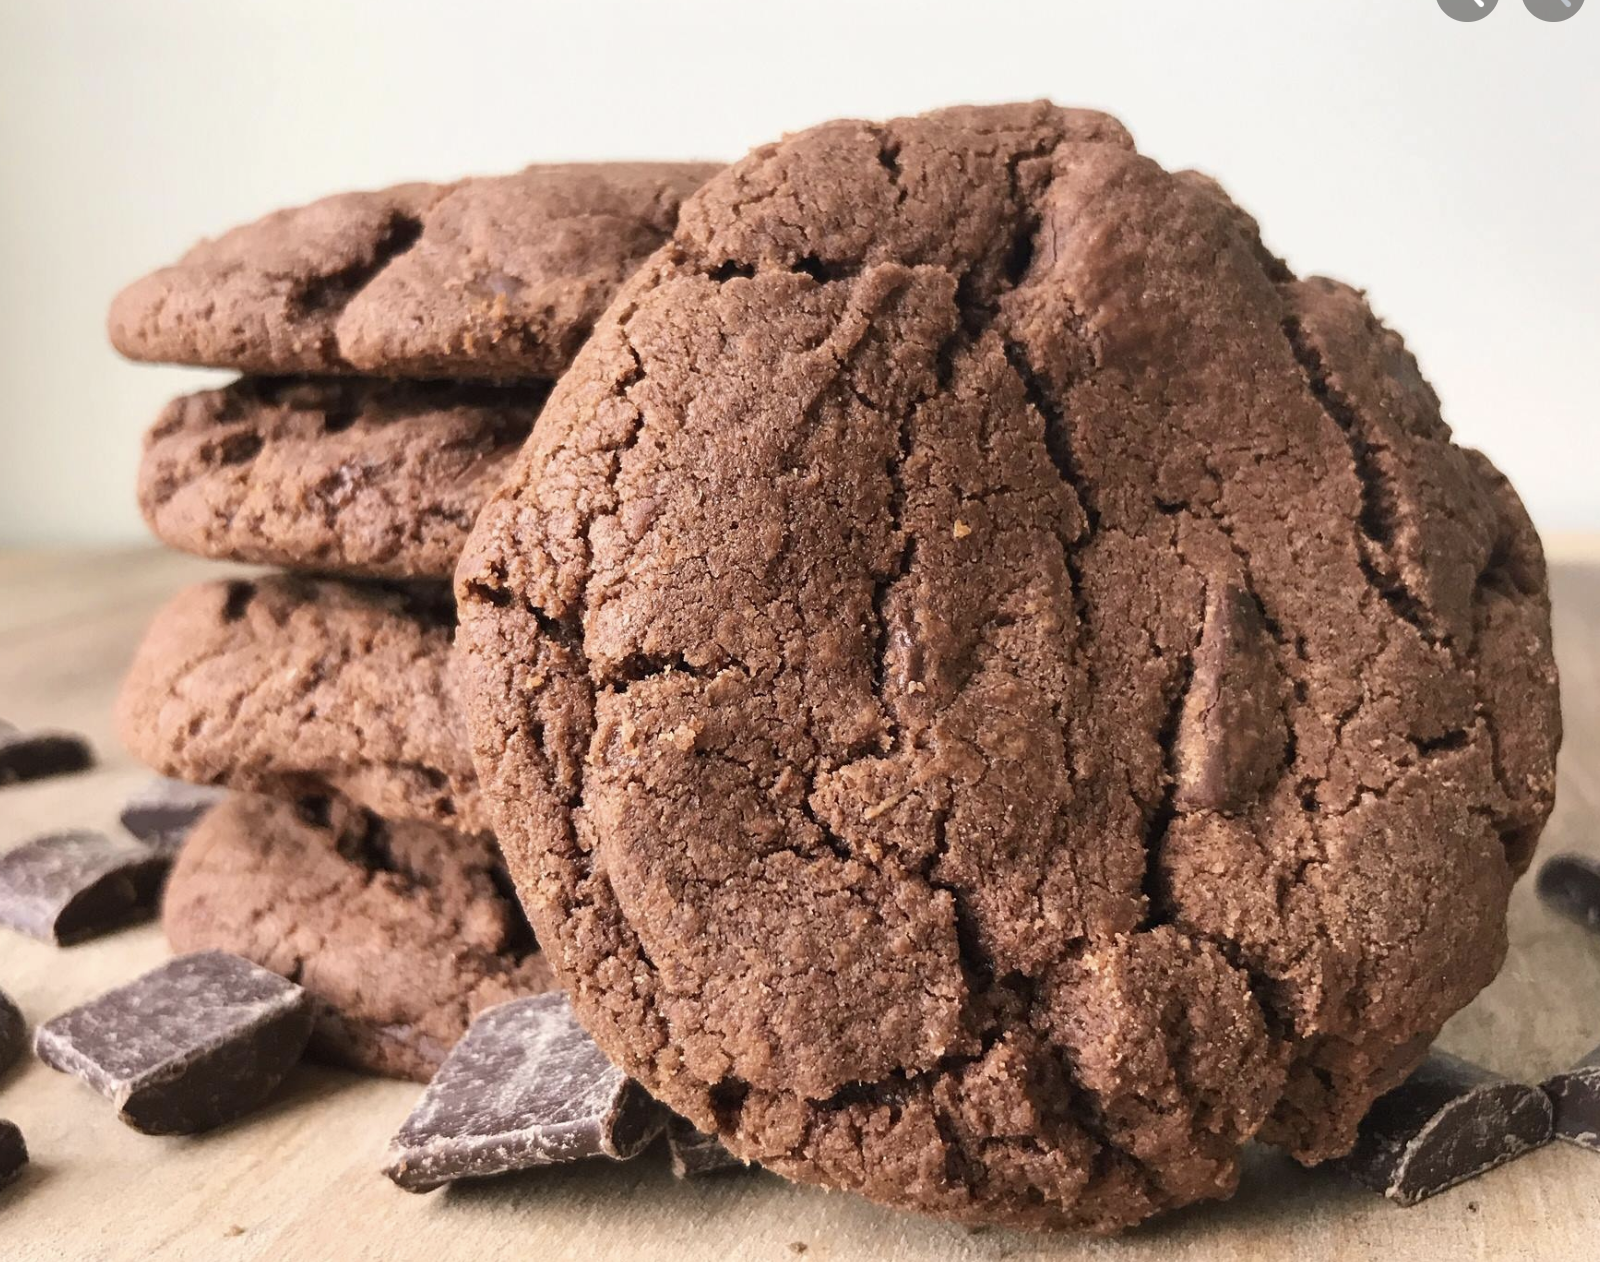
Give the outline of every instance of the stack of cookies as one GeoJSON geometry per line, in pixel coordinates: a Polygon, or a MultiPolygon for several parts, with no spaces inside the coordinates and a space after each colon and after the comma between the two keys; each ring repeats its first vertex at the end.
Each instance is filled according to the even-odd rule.
{"type": "Polygon", "coordinates": [[[147,434],[138,500],[153,530],[168,545],[210,558],[280,567],[282,572],[204,584],[179,594],[157,617],[136,657],[119,704],[122,733],[135,754],[168,777],[239,791],[204,818],[185,845],[169,881],[164,925],[178,949],[226,948],[299,980],[323,1000],[317,1044],[338,1061],[383,1073],[427,1079],[482,1006],[550,987],[551,978],[499,864],[451,683],[454,606],[446,583],[477,512],[534,426],[546,395],[624,279],[673,232],[680,202],[716,169],[703,163],[534,166],[515,175],[342,194],[235,229],[128,287],[113,303],[109,333],[130,358],[238,370],[236,382],[172,401],[147,434]]]}
{"type": "Polygon", "coordinates": [[[1234,1189],[1243,1146],[1259,1137],[1312,1164],[1349,1152],[1368,1108],[1418,1066],[1444,1022],[1494,976],[1504,958],[1506,901],[1551,809],[1560,729],[1542,552],[1514,490],[1483,456],[1456,446],[1415,360],[1354,288],[1294,274],[1214,180],[1145,159],[1115,118],[1040,102],[817,127],[756,150],[732,167],[533,172],[508,180],[340,199],[243,229],[123,295],[112,328],[127,352],[283,375],[176,405],[151,436],[143,497],[158,534],[184,548],[315,572],[211,585],[180,596],[151,629],[122,702],[127,740],[169,775],[260,792],[211,815],[179,861],[166,914],[175,942],[239,950],[316,985],[344,1022],[323,1037],[350,1060],[420,1074],[481,1001],[549,984],[481,835],[498,837],[514,891],[577,1018],[617,1069],[733,1153],[788,1177],[967,1222],[1111,1229],[1234,1189]]]}

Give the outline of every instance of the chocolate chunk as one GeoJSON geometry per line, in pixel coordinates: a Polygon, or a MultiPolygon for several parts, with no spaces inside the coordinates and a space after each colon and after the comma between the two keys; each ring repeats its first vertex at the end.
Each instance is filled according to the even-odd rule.
{"type": "Polygon", "coordinates": [[[1566,854],[1556,856],[1544,863],[1538,874],[1536,888],[1540,899],[1553,909],[1593,930],[1600,930],[1600,861],[1583,855],[1566,854]]]}
{"type": "Polygon", "coordinates": [[[748,1165],[728,1151],[716,1137],[705,1134],[685,1119],[674,1115],[669,1119],[666,1129],[668,1147],[673,1174],[680,1179],[697,1177],[735,1169],[745,1169],[748,1165]]]}
{"type": "Polygon", "coordinates": [[[196,785],[165,777],[156,777],[127,800],[120,815],[121,824],[133,836],[153,848],[169,855],[175,853],[199,819],[229,794],[225,788],[196,785]]]}
{"type": "Polygon", "coordinates": [[[4,1072],[19,1059],[26,1046],[26,1023],[19,1009],[9,996],[0,990],[0,1074],[4,1072]]]}
{"type": "Polygon", "coordinates": [[[313,1007],[304,989],[239,957],[218,950],[177,957],[140,978],[45,1023],[37,1032],[34,1050],[47,1065],[79,1077],[115,1103],[122,1121],[149,1134],[188,1134],[210,1129],[244,1114],[267,1098],[304,1051],[312,1029],[313,1007]]]}
{"type": "Polygon", "coordinates": [[[93,754],[86,740],[77,734],[53,730],[26,731],[0,719],[0,786],[41,778],[85,770],[93,764],[93,754]]]}
{"type": "Polygon", "coordinates": [[[1542,1087],[1551,1100],[1554,1112],[1554,1129],[1556,1137],[1600,1153],[1600,1047],[1571,1069],[1547,1080],[1542,1087]]]}
{"type": "Polygon", "coordinates": [[[1287,747],[1287,728],[1284,716],[1284,681],[1271,634],[1253,595],[1233,583],[1213,583],[1208,590],[1201,638],[1193,658],[1193,675],[1182,706],[1175,749],[1176,778],[1175,805],[1184,810],[1238,811],[1257,798],[1283,761],[1287,747]]]}
{"type": "Polygon", "coordinates": [[[638,1086],[612,1065],[577,1022],[564,994],[554,992],[504,1003],[481,1012],[439,1070],[392,1142],[385,1174],[406,1191],[426,1191],[458,1178],[483,1176],[595,1156],[626,1160],[638,1154],[663,1127],[663,1110],[638,1086]]]}
{"type": "Polygon", "coordinates": [[[0,1118],[0,1187],[4,1186],[18,1176],[29,1160],[26,1145],[20,1129],[12,1122],[0,1118]]]}
{"type": "Polygon", "coordinates": [[[80,830],[37,838],[0,855],[0,923],[44,941],[67,945],[152,915],[169,859],[141,843],[80,830]]]}
{"type": "Polygon", "coordinates": [[[1379,1099],[1362,1122],[1355,1150],[1340,1162],[1357,1181],[1408,1207],[1549,1142],[1552,1134],[1552,1103],[1542,1090],[1503,1078],[1478,1066],[1445,1053],[1434,1052],[1405,1082],[1379,1099]]]}

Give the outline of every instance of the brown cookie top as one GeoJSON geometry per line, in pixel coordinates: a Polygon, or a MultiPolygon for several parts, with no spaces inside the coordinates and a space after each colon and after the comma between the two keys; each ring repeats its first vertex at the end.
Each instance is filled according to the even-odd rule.
{"type": "Polygon", "coordinates": [[[956,109],[892,123],[833,122],[754,152],[686,202],[675,238],[628,283],[554,393],[506,485],[481,513],[458,571],[458,662],[479,771],[521,895],[581,1017],[610,1056],[696,1125],[780,1173],[957,1219],[1113,1227],[1234,1187],[1239,1147],[1258,1131],[1313,1161],[1348,1146],[1357,1118],[1500,966],[1506,894],[1549,807],[1558,718],[1540,547],[1515,497],[1481,457],[1456,449],[1411,358],[1352,289],[1293,278],[1211,180],[1163,172],[1107,117],[1037,105],[956,109]]]}
{"type": "Polygon", "coordinates": [[[201,584],[182,591],[153,620],[124,681],[118,704],[119,731],[130,751],[160,773],[192,782],[288,796],[341,793],[385,818],[418,820],[470,832],[489,832],[453,688],[451,654],[453,614],[445,590],[421,586],[409,589],[275,575],[256,579],[201,584]]]}
{"type": "Polygon", "coordinates": [[[386,376],[488,379],[553,378],[560,375],[623,279],[672,232],[680,201],[719,168],[708,163],[603,163],[533,166],[513,175],[338,194],[298,208],[281,210],[195,246],[176,263],[133,282],[112,303],[108,328],[113,345],[129,358],[221,367],[262,374],[367,373],[386,376]]]}
{"type": "Polygon", "coordinates": [[[156,536],[172,546],[207,557],[380,578],[447,579],[473,521],[529,432],[545,395],[544,386],[504,387],[355,378],[251,378],[176,399],[166,407],[146,436],[138,486],[140,507],[156,536]]]}
{"type": "Polygon", "coordinates": [[[386,822],[338,798],[274,799],[234,794],[209,813],[188,838],[168,879],[161,920],[176,951],[226,950],[297,981],[320,1001],[313,1047],[337,1062],[384,1075],[428,1080],[479,1010],[500,1002],[553,988],[552,978],[515,899],[506,892],[499,854],[492,840],[413,822],[386,822]]]}

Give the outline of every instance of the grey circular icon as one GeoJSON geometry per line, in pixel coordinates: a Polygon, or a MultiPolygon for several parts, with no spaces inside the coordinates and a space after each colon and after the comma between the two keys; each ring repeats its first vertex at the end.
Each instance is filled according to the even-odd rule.
{"type": "MultiPolygon", "coordinates": [[[[1499,0],[1438,0],[1439,7],[1448,17],[1461,22],[1474,22],[1486,17],[1495,10],[1499,0]]],[[[1553,3],[1560,4],[1562,0],[1553,0],[1553,3]]]]}
{"type": "Polygon", "coordinates": [[[1547,22],[1561,22],[1575,15],[1583,4],[1585,0],[1524,0],[1527,10],[1541,20],[1547,22]]]}

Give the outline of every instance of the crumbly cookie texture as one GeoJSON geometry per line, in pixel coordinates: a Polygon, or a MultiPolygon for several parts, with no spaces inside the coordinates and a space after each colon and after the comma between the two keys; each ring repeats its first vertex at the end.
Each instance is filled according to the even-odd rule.
{"type": "Polygon", "coordinates": [[[489,379],[554,378],[564,369],[623,279],[671,233],[680,201],[719,168],[708,163],[604,163],[533,166],[513,175],[345,193],[272,214],[195,246],[178,261],[130,284],[113,302],[107,327],[114,346],[129,358],[221,367],[266,374],[367,373],[386,376],[489,379]]]}
{"type": "Polygon", "coordinates": [[[417,820],[469,833],[490,831],[468,750],[452,677],[453,614],[446,590],[419,584],[409,589],[275,575],[198,585],[178,594],[153,620],[126,676],[118,703],[119,734],[132,753],[162,774],[189,781],[284,796],[341,793],[384,818],[417,820]]]}
{"type": "Polygon", "coordinates": [[[379,578],[447,580],[477,513],[530,431],[546,393],[543,387],[505,387],[355,378],[250,378],[173,400],[146,435],[138,486],[140,507],[156,536],[169,545],[206,557],[379,578]]]}
{"type": "Polygon", "coordinates": [[[675,237],[624,289],[547,405],[534,438],[479,519],[457,572],[460,671],[476,760],[513,878],[578,1012],[609,1055],[691,1122],[777,1172],[958,1220],[1113,1229],[1234,1187],[1241,1144],[1258,1134],[1313,1162],[1347,1149],[1359,1118],[1502,963],[1506,898],[1550,808],[1559,724],[1541,548],[1514,494],[1483,457],[1452,445],[1434,396],[1401,343],[1345,285],[1294,278],[1213,182],[1142,158],[1114,119],[1040,104],[959,109],[887,123],[833,122],[755,151],[686,202],[675,237]]]}
{"type": "Polygon", "coordinates": [[[217,949],[232,952],[300,983],[319,1000],[313,1047],[326,1057],[369,1073],[426,1081],[483,1007],[553,988],[553,979],[515,900],[503,889],[499,855],[491,838],[454,833],[426,824],[384,821],[338,798],[283,800],[234,794],[209,813],[186,841],[168,881],[161,920],[169,941],[177,952],[217,949]]]}

